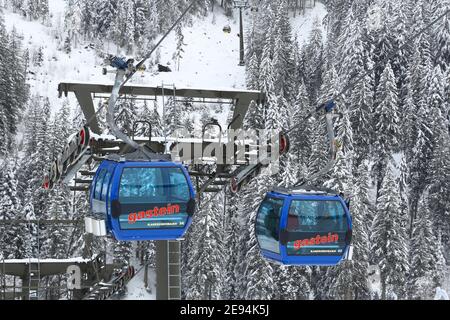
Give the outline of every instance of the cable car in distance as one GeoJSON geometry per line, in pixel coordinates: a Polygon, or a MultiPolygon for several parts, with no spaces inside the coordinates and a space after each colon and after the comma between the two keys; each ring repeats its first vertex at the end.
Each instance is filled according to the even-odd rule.
{"type": "Polygon", "coordinates": [[[290,189],[278,188],[268,193],[266,197],[260,205],[255,223],[255,228],[257,240],[262,256],[269,260],[285,265],[334,266],[344,260],[351,260],[353,250],[351,245],[352,231],[352,221],[349,209],[349,204],[340,195],[328,190],[322,190],[290,189]]]}
{"type": "Polygon", "coordinates": [[[162,159],[150,161],[140,158],[132,160],[113,155],[101,163],[92,182],[90,190],[90,204],[92,213],[96,216],[101,215],[105,217],[106,230],[117,240],[124,241],[171,240],[182,238],[191,224],[196,205],[195,200],[195,193],[187,170],[183,165],[162,159]]]}

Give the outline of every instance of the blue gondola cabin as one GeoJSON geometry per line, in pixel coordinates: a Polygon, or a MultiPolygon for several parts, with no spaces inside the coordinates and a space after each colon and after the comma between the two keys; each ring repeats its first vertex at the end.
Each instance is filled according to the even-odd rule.
{"type": "Polygon", "coordinates": [[[351,257],[352,222],[349,210],[349,205],[340,195],[324,191],[276,189],[268,194],[260,206],[256,221],[256,235],[262,255],[267,259],[286,265],[332,266],[338,264],[344,259],[351,257]]]}
{"type": "Polygon", "coordinates": [[[116,240],[127,241],[160,240],[173,240],[182,238],[192,222],[192,217],[195,211],[195,193],[188,172],[183,165],[164,160],[152,161],[134,160],[104,160],[100,165],[93,180],[90,191],[90,203],[93,214],[105,216],[106,229],[116,240]]]}

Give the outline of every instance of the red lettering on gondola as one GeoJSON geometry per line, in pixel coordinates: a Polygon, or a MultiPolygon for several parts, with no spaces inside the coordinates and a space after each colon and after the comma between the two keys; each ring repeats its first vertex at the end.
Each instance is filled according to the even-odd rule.
{"type": "Polygon", "coordinates": [[[297,240],[294,243],[294,248],[299,251],[302,247],[316,245],[331,243],[337,243],[339,240],[339,236],[340,235],[336,234],[329,233],[328,236],[324,236],[318,235],[315,237],[309,239],[297,240]]]}
{"type": "Polygon", "coordinates": [[[131,224],[135,224],[137,221],[145,219],[149,219],[155,217],[169,215],[177,213],[181,212],[180,211],[180,206],[178,205],[170,205],[170,203],[167,207],[163,207],[161,208],[155,207],[154,209],[150,209],[150,210],[131,213],[128,216],[128,223],[131,224]]]}

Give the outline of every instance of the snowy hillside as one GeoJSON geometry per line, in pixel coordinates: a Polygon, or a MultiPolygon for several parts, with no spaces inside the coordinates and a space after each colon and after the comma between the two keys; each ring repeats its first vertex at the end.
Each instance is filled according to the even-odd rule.
{"type": "MultiPolygon", "coordinates": [[[[224,15],[222,8],[217,7],[214,12],[209,14],[206,18],[196,20],[193,26],[184,28],[185,44],[183,57],[180,63],[180,71],[176,70],[173,57],[176,47],[175,33],[173,31],[160,47],[161,64],[170,66],[173,72],[155,74],[154,70],[148,70],[143,73],[138,73],[131,83],[159,86],[163,83],[180,87],[211,88],[230,88],[245,89],[245,67],[238,66],[239,58],[239,21],[235,18],[229,18],[224,15]],[[224,33],[222,29],[229,24],[233,30],[230,34],[224,33]]],[[[114,75],[110,74],[103,76],[102,71],[103,60],[97,56],[94,49],[90,48],[88,41],[68,54],[63,51],[62,32],[66,0],[49,0],[49,7],[51,19],[48,27],[37,21],[29,21],[18,13],[5,12],[5,22],[8,29],[16,28],[23,36],[25,45],[32,54],[38,51],[39,47],[43,47],[44,59],[42,67],[31,66],[28,77],[32,92],[49,97],[53,110],[57,110],[61,105],[61,100],[57,98],[57,85],[61,82],[113,83],[114,75]]],[[[292,19],[292,25],[298,37],[300,43],[305,42],[312,28],[315,19],[322,20],[326,13],[323,3],[318,3],[314,9],[308,10],[305,16],[300,15],[292,19]]],[[[69,102],[76,109],[76,101],[75,97],[70,97],[69,102]]],[[[247,24],[252,15],[248,13],[245,17],[247,24]]],[[[105,45],[104,49],[107,53],[109,46],[105,45]]]]}

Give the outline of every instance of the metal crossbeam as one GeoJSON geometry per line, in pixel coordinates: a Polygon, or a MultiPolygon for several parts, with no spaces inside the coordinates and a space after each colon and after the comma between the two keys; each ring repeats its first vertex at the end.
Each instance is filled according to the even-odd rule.
{"type": "MultiPolygon", "coordinates": [[[[143,86],[131,85],[126,85],[120,91],[121,95],[140,97],[153,97],[172,96],[190,98],[201,100],[214,99],[232,100],[235,106],[233,119],[237,119],[231,124],[230,129],[241,129],[243,125],[243,120],[248,111],[250,103],[254,101],[258,104],[264,104],[266,100],[266,96],[260,91],[248,90],[235,90],[231,89],[221,90],[194,88],[167,88],[143,86]]],[[[94,133],[101,134],[96,113],[97,112],[94,108],[93,95],[102,95],[109,96],[112,91],[113,85],[77,83],[60,83],[58,87],[59,97],[63,95],[67,96],[69,92],[75,93],[86,119],[90,119],[89,126],[94,133]]]]}

